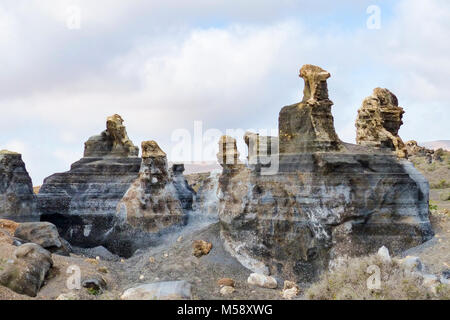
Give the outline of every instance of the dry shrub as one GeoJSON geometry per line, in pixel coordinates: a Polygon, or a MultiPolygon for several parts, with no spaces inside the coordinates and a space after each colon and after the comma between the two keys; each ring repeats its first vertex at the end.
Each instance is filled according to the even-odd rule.
{"type": "Polygon", "coordinates": [[[364,257],[343,259],[332,271],[323,274],[320,280],[309,288],[305,293],[305,298],[317,300],[403,300],[450,299],[450,286],[441,284],[437,288],[437,294],[432,293],[430,290],[422,285],[422,278],[418,275],[405,271],[394,258],[391,263],[384,263],[378,255],[372,255],[364,257]],[[375,265],[380,268],[380,273],[381,285],[379,290],[372,290],[367,288],[367,279],[373,274],[367,272],[368,266],[375,265]]]}

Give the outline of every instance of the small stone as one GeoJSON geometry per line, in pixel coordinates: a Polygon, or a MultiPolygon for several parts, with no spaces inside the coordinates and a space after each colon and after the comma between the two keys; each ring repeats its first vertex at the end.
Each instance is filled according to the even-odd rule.
{"type": "Polygon", "coordinates": [[[231,286],[223,286],[220,290],[221,295],[226,296],[233,294],[235,292],[235,288],[231,286]]]}
{"type": "Polygon", "coordinates": [[[97,270],[100,272],[105,274],[109,272],[108,271],[107,267],[101,266],[103,267],[99,267],[97,270]]]}
{"type": "Polygon", "coordinates": [[[260,287],[273,289],[277,288],[277,283],[276,279],[270,276],[267,276],[262,274],[252,273],[247,280],[248,284],[253,285],[260,287]]]}
{"type": "Polygon", "coordinates": [[[286,299],[290,300],[297,296],[300,292],[299,288],[297,287],[291,287],[293,288],[283,290],[282,292],[282,296],[285,300],[286,299]]]}
{"type": "Polygon", "coordinates": [[[144,278],[144,275],[140,275],[139,279],[142,280],[144,280],[145,276],[144,278]]]}
{"type": "Polygon", "coordinates": [[[99,261],[95,259],[89,258],[85,259],[84,261],[93,265],[98,265],[99,261]]]}
{"type": "Polygon", "coordinates": [[[195,240],[193,244],[193,255],[198,258],[204,255],[206,255],[210,252],[212,248],[212,244],[203,240],[195,240]]]}
{"type": "Polygon", "coordinates": [[[56,299],[57,300],[79,300],[79,296],[77,294],[73,293],[62,293],[64,294],[60,294],[56,299]]]}
{"type": "Polygon", "coordinates": [[[98,261],[100,261],[100,257],[98,256],[97,255],[95,259],[98,261]]]}
{"type": "Polygon", "coordinates": [[[120,262],[123,263],[126,261],[123,259],[121,259],[120,262]]]}
{"type": "Polygon", "coordinates": [[[183,239],[183,238],[181,235],[179,238],[178,236],[177,242],[181,242],[183,239]]]}
{"type": "Polygon", "coordinates": [[[154,257],[150,257],[149,260],[150,263],[155,263],[155,258],[154,257]]]}
{"type": "Polygon", "coordinates": [[[217,284],[222,287],[224,286],[228,286],[233,287],[235,286],[235,283],[233,279],[229,278],[222,278],[217,281],[217,284]]]}
{"type": "Polygon", "coordinates": [[[378,251],[377,253],[379,257],[383,260],[383,262],[387,263],[391,263],[391,258],[389,252],[389,250],[384,246],[382,246],[378,251]]]}
{"type": "Polygon", "coordinates": [[[423,279],[422,285],[428,288],[433,294],[437,294],[437,288],[440,284],[440,283],[437,276],[430,274],[424,274],[422,275],[423,279]]]}
{"type": "Polygon", "coordinates": [[[399,262],[402,268],[403,268],[407,271],[412,272],[423,272],[423,265],[419,257],[413,256],[408,256],[403,259],[399,260],[399,262]]]}
{"type": "Polygon", "coordinates": [[[164,255],[162,255],[166,258],[170,256],[169,255],[168,253],[164,253],[164,255]]]}

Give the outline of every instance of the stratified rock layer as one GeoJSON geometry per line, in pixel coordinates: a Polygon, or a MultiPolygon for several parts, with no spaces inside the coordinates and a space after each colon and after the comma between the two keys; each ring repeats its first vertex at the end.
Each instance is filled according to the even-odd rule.
{"type": "Polygon", "coordinates": [[[138,156],[138,148],[128,139],[121,116],[115,115],[107,118],[107,128],[101,135],[92,137],[85,143],[85,157],[74,163],[69,171],[62,173],[58,173],[46,178],[38,194],[38,209],[41,215],[41,220],[54,223],[58,228],[60,235],[75,245],[86,246],[98,246],[105,241],[114,223],[116,209],[117,205],[133,181],[137,178],[142,160],[138,156]]]}
{"type": "MultiPolygon", "coordinates": [[[[246,167],[238,163],[225,165],[219,181],[219,216],[221,224],[221,235],[227,248],[242,264],[255,272],[274,275],[303,282],[312,282],[336,258],[347,255],[351,256],[364,255],[374,252],[384,244],[392,252],[397,253],[407,248],[415,246],[430,238],[433,234],[428,216],[428,183],[409,161],[398,159],[391,151],[341,143],[334,132],[331,114],[313,112],[314,107],[322,108],[320,104],[301,104],[290,109],[291,118],[280,115],[280,154],[274,159],[278,161],[278,173],[271,175],[262,175],[257,166],[246,167]],[[293,130],[292,121],[296,123],[328,123],[323,127],[309,125],[293,130]],[[281,134],[289,127],[294,139],[283,140],[281,134]]],[[[228,138],[222,138],[219,143],[220,157],[224,154],[232,155],[237,154],[236,145],[228,138]]],[[[323,80],[313,93],[306,82],[304,102],[315,97],[325,97],[323,80]],[[317,88],[323,91],[319,94],[317,88]]],[[[322,69],[308,67],[320,74],[309,74],[310,79],[326,78],[322,69]]],[[[287,112],[285,107],[280,113],[287,112]]]]}
{"type": "MultiPolygon", "coordinates": [[[[125,223],[145,231],[153,232],[157,232],[169,226],[183,223],[186,218],[180,201],[177,196],[177,191],[169,174],[166,154],[163,152],[155,141],[144,141],[142,144],[142,164],[140,169],[139,176],[130,187],[119,204],[117,209],[120,219],[125,223]]],[[[192,205],[192,194],[191,196],[191,207],[192,205]]]]}
{"type": "Polygon", "coordinates": [[[356,121],[357,133],[356,142],[360,145],[379,148],[386,148],[395,151],[399,158],[407,158],[407,148],[398,134],[401,125],[403,124],[402,119],[404,112],[403,108],[399,107],[397,97],[387,89],[376,88],[371,96],[364,99],[362,106],[358,111],[358,117],[356,121]]]}
{"type": "Polygon", "coordinates": [[[36,204],[36,199],[33,191],[32,182],[23,162],[21,154],[5,150],[1,150],[0,153],[0,218],[9,218],[15,220],[19,220],[30,219],[36,216],[34,212],[36,204]]]}

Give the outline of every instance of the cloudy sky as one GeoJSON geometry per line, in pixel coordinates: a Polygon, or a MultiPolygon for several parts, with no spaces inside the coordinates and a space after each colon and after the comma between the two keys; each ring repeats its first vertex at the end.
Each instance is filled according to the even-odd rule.
{"type": "Polygon", "coordinates": [[[162,1],[112,0],[2,0],[0,4],[0,127],[0,148],[21,152],[34,184],[38,185],[50,174],[67,170],[71,163],[82,157],[84,140],[104,130],[106,117],[117,112],[123,116],[130,137],[137,146],[144,140],[156,140],[169,155],[169,160],[182,160],[172,153],[178,133],[186,130],[194,136],[194,121],[202,121],[202,130],[214,129],[219,133],[229,129],[277,129],[278,113],[282,106],[299,102],[304,82],[297,75],[302,64],[316,64],[330,71],[329,88],[336,128],[341,139],[354,143],[356,110],[375,87],[386,87],[396,94],[406,112],[401,134],[404,140],[414,139],[420,141],[449,139],[450,63],[450,0],[365,1],[361,0],[334,1],[254,0],[235,1],[223,0],[162,1]],[[377,22],[373,5],[380,9],[380,28],[373,28],[377,22]]]}

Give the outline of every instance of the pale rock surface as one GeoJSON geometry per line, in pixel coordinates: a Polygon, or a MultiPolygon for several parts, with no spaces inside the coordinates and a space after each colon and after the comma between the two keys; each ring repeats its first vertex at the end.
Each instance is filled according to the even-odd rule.
{"type": "Polygon", "coordinates": [[[256,273],[252,273],[247,280],[248,284],[260,287],[266,288],[273,289],[277,288],[278,285],[276,279],[270,276],[265,275],[256,273]]]}
{"type": "Polygon", "coordinates": [[[181,281],[172,281],[160,282],[145,284],[135,287],[129,289],[124,292],[121,297],[122,300],[187,300],[192,298],[191,288],[191,284],[188,282],[183,280],[181,281]]]}
{"type": "Polygon", "coordinates": [[[389,251],[385,246],[382,246],[378,251],[377,253],[380,258],[381,258],[383,262],[387,263],[391,263],[392,261],[390,256],[389,251]]]}

